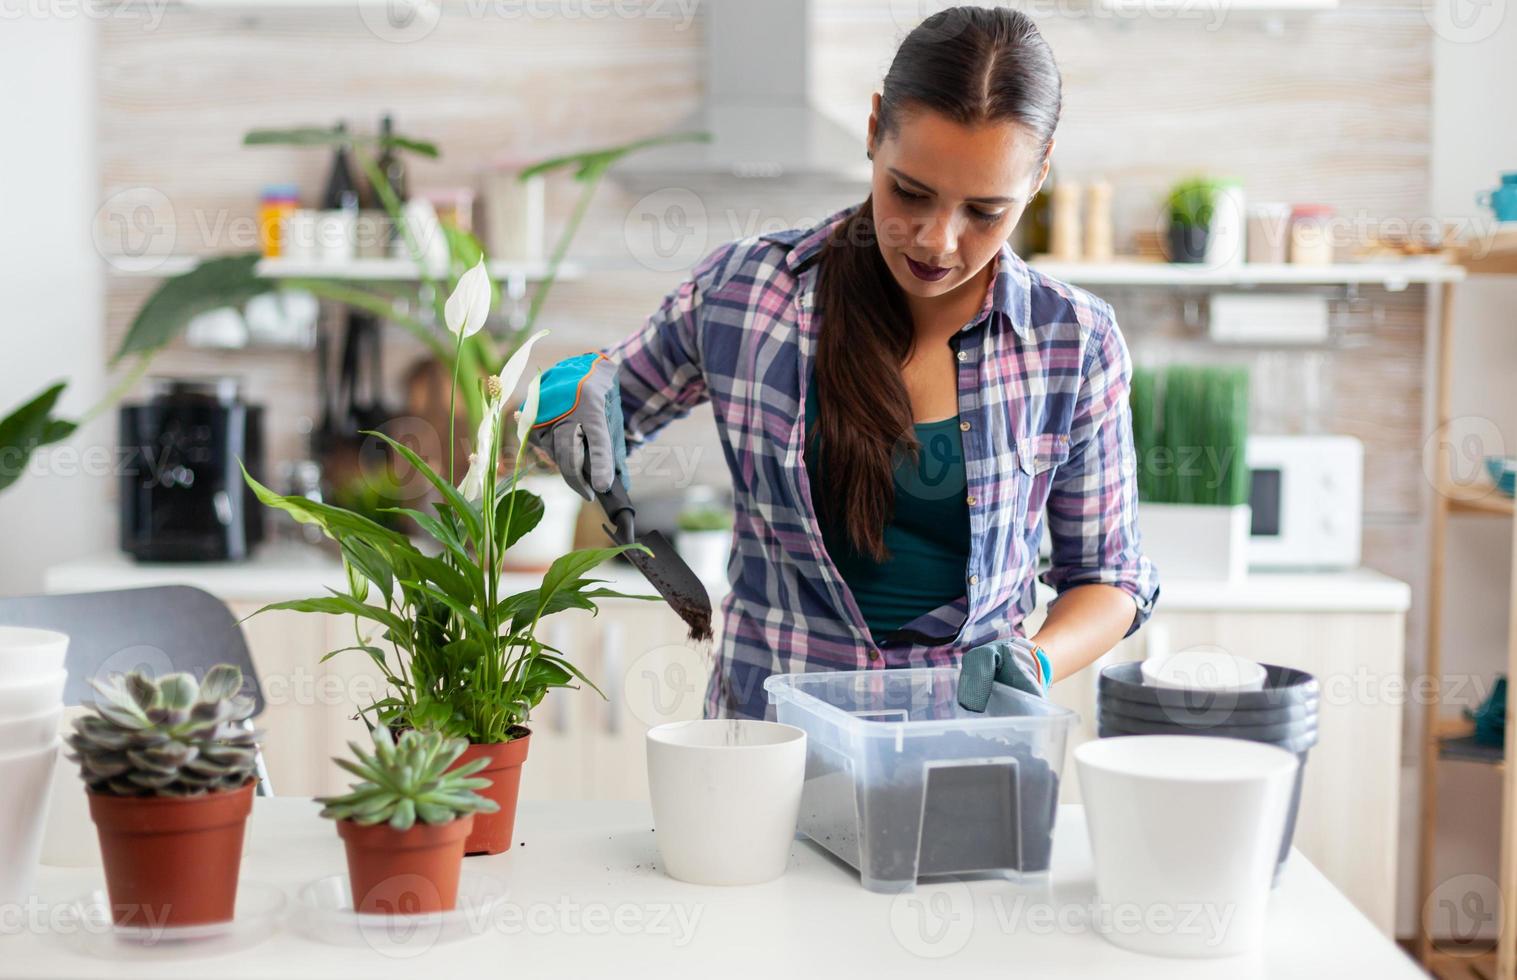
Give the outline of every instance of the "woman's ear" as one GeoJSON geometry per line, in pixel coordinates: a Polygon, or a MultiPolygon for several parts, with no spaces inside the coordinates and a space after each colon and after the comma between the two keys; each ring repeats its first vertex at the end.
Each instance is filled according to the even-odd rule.
{"type": "Polygon", "coordinates": [[[1029,201],[1039,193],[1050,171],[1052,157],[1056,142],[1051,140],[1049,146],[1027,199],[1029,201]]]}

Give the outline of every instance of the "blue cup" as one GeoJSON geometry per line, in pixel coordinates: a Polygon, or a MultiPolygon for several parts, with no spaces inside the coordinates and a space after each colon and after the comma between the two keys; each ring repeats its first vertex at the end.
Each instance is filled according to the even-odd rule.
{"type": "Polygon", "coordinates": [[[1495,189],[1480,192],[1476,197],[1477,203],[1492,210],[1498,222],[1517,221],[1517,172],[1508,172],[1501,175],[1501,186],[1495,189]]]}

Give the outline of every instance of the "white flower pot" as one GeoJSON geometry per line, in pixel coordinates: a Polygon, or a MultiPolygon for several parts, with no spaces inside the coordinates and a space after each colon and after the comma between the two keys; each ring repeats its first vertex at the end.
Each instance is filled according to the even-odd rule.
{"type": "Polygon", "coordinates": [[[711,719],[668,723],[651,729],[646,737],[649,784],[656,836],[664,870],[672,877],[697,884],[716,885],[756,884],[774,879],[784,872],[795,835],[805,771],[806,734],[794,726],[754,720],[711,719]]]}
{"type": "Polygon", "coordinates": [[[676,535],[675,546],[680,556],[698,577],[704,582],[725,581],[733,538],[731,529],[703,531],[681,531],[676,535]]]}
{"type": "Polygon", "coordinates": [[[0,626],[0,683],[30,681],[65,669],[65,657],[69,640],[66,634],[48,630],[11,626],[0,626]]]}
{"type": "Polygon", "coordinates": [[[1262,943],[1268,900],[1290,802],[1298,759],[1282,748],[1240,739],[1178,735],[1113,737],[1087,742],[1074,750],[1093,858],[1102,935],[1115,945],[1160,957],[1228,957],[1257,949],[1262,943]]]}
{"type": "Polygon", "coordinates": [[[584,501],[556,475],[526,476],[520,486],[540,497],[544,505],[544,515],[540,523],[506,552],[503,567],[516,571],[545,571],[555,560],[573,549],[580,508],[584,501]]]}
{"type": "Polygon", "coordinates": [[[67,671],[61,670],[18,681],[0,680],[0,719],[14,719],[32,716],[61,706],[63,693],[67,680],[67,671]]]}
{"type": "Polygon", "coordinates": [[[1247,553],[1251,521],[1251,509],[1248,505],[1216,506],[1141,502],[1139,506],[1139,522],[1142,550],[1156,566],[1161,580],[1241,580],[1247,574],[1247,553]]]}
{"type": "Polygon", "coordinates": [[[56,758],[60,749],[60,742],[54,738],[46,746],[0,756],[0,829],[0,905],[20,904],[31,897],[32,885],[42,846],[56,758]]]}

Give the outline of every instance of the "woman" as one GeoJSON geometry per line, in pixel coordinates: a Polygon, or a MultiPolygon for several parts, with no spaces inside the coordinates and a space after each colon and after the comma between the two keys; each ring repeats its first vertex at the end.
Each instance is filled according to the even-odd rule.
{"type": "Polygon", "coordinates": [[[1087,665],[1141,625],[1159,593],[1156,572],[1140,551],[1136,522],[1135,459],[1127,401],[1131,361],[1107,303],[1028,268],[1006,241],[1047,175],[1061,103],[1060,78],[1051,51],[1029,18],[1013,10],[960,7],[939,12],[905,37],[873,103],[867,134],[873,184],[868,200],[815,226],[727,244],[704,260],[640,331],[603,356],[575,358],[550,370],[534,436],[582,495],[607,488],[622,462],[621,435],[636,444],[701,402],[712,402],[735,494],[735,544],[722,620],[720,657],[706,696],[706,715],[765,716],[763,682],[771,673],[954,665],[971,649],[992,643],[1003,660],[998,678],[1035,693],[1087,665]],[[1031,609],[1045,503],[1053,564],[1042,578],[1059,593],[1038,633],[1025,638],[1020,624],[1031,609]]]}

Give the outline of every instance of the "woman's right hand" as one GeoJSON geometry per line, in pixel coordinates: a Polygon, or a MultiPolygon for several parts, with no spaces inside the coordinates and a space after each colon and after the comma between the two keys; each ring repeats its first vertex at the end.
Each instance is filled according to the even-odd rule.
{"type": "Polygon", "coordinates": [[[627,483],[625,433],[616,364],[601,353],[586,353],[561,361],[543,373],[537,416],[529,435],[529,442],[551,456],[567,484],[588,501],[597,493],[607,492],[618,477],[627,483]]]}

